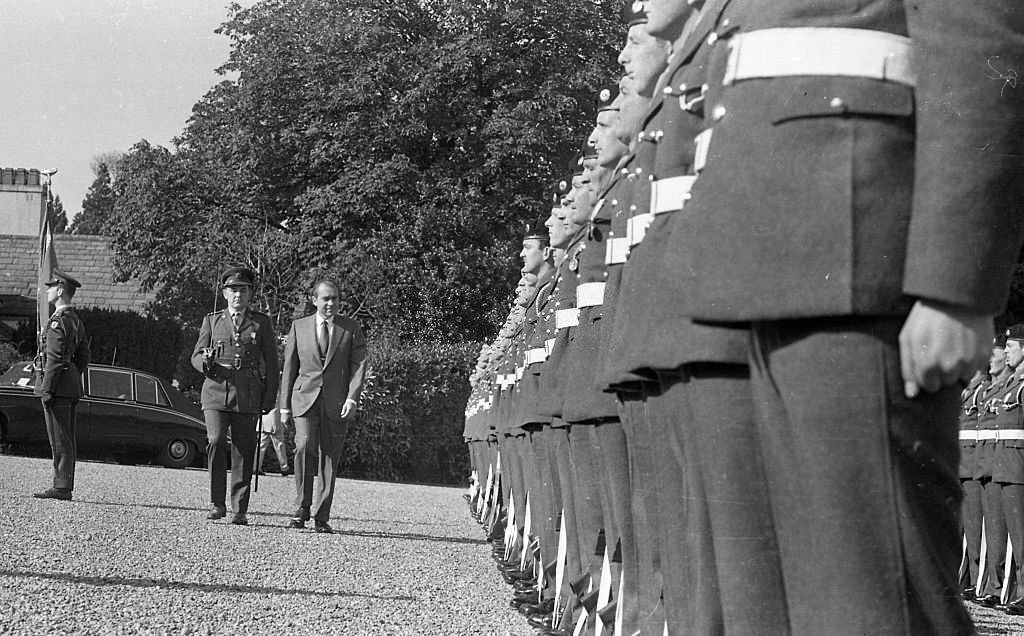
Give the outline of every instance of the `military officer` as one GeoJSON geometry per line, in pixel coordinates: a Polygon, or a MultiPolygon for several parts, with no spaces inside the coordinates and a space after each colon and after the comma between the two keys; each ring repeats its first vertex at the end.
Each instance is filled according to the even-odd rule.
{"type": "Polygon", "coordinates": [[[710,48],[697,179],[686,202],[687,232],[674,232],[662,265],[679,276],[693,319],[751,326],[751,383],[756,409],[756,438],[764,464],[780,557],[790,629],[799,634],[965,634],[972,629],[955,581],[960,549],[957,413],[960,387],[987,358],[994,314],[1003,311],[1024,225],[1014,203],[1023,195],[1024,93],[1006,90],[982,70],[991,66],[1004,75],[1024,56],[1024,11],[1017,4],[879,1],[733,0],[716,17],[705,41],[710,48]]]}
{"type": "Polygon", "coordinates": [[[206,422],[208,437],[207,449],[211,506],[207,519],[219,519],[226,516],[226,461],[228,430],[231,438],[231,506],[234,514],[230,522],[236,525],[246,525],[256,442],[256,418],[269,412],[274,406],[279,380],[279,363],[274,333],[270,318],[250,307],[256,275],[251,269],[235,267],[224,272],[221,278],[222,295],[227,300],[227,308],[205,315],[191,359],[192,366],[206,375],[201,392],[201,402],[206,422]]]}
{"type": "Polygon", "coordinates": [[[77,280],[55,268],[47,284],[47,301],[54,306],[54,311],[41,333],[39,352],[35,363],[37,376],[34,393],[41,398],[46,428],[52,451],[54,468],[52,487],[33,495],[37,498],[71,500],[74,487],[76,456],[76,406],[83,393],[83,381],[90,359],[90,346],[83,323],[74,311],[72,300],[80,284],[77,280]]]}

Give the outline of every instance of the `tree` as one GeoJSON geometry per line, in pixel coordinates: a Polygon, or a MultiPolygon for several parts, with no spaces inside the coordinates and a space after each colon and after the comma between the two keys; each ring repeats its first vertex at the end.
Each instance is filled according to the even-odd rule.
{"type": "Polygon", "coordinates": [[[68,218],[59,194],[47,203],[47,209],[52,229],[55,234],[59,233],[63,233],[67,230],[68,224],[68,218]]]}
{"type": "Polygon", "coordinates": [[[110,220],[113,213],[114,199],[112,172],[110,158],[94,162],[95,178],[82,202],[82,210],[75,218],[71,228],[71,233],[79,235],[109,235],[106,225],[110,220]]]}

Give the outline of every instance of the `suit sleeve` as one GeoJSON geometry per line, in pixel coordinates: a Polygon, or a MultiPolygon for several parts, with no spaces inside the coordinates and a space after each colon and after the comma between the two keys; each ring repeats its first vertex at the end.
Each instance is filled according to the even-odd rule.
{"type": "Polygon", "coordinates": [[[278,396],[278,390],[280,379],[280,368],[272,324],[268,318],[262,318],[261,330],[264,335],[262,339],[262,354],[264,361],[266,373],[265,384],[261,407],[264,412],[273,409],[278,396]]]}
{"type": "Polygon", "coordinates": [[[203,361],[203,348],[210,347],[212,327],[209,316],[205,316],[203,321],[198,338],[191,357],[191,364],[198,372],[204,372],[203,361]]]}
{"type": "Polygon", "coordinates": [[[363,386],[365,373],[367,348],[364,335],[358,324],[353,325],[353,338],[351,354],[349,361],[350,379],[347,400],[352,400],[358,402],[363,386]]]}
{"type": "Polygon", "coordinates": [[[280,409],[284,409],[291,410],[291,400],[292,388],[298,373],[299,362],[296,344],[296,335],[294,321],[287,336],[285,348],[283,364],[280,381],[278,405],[280,409]]]}
{"type": "Polygon", "coordinates": [[[91,345],[83,324],[79,320],[79,340],[73,361],[82,377],[83,389],[87,394],[89,390],[88,367],[91,361],[91,345]]]}
{"type": "Polygon", "coordinates": [[[916,89],[916,144],[914,198],[908,239],[904,289],[907,294],[972,308],[980,313],[997,314],[1004,308],[1024,227],[1024,216],[1020,209],[1024,196],[1024,82],[1018,83],[1018,75],[1024,74],[1024,3],[1014,0],[920,0],[906,3],[908,28],[915,47],[916,89]]]}

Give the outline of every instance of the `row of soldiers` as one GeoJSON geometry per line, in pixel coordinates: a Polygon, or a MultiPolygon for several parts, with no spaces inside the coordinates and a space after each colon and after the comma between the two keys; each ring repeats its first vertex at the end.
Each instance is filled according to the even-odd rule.
{"type": "Polygon", "coordinates": [[[1015,70],[1024,60],[1024,4],[856,0],[648,0],[628,4],[619,84],[599,92],[594,131],[554,192],[551,213],[523,241],[524,266],[514,305],[495,342],[481,351],[464,429],[477,479],[469,495],[474,510],[492,534],[502,576],[517,588],[513,601],[541,633],[698,634],[972,634],[957,575],[962,546],[956,421],[960,389],[987,357],[994,316],[1003,310],[1024,229],[1024,116],[1015,70]]]}
{"type": "Polygon", "coordinates": [[[987,371],[980,371],[963,391],[960,418],[960,478],[963,490],[964,559],[961,565],[964,598],[987,607],[1005,606],[1006,614],[1024,615],[1024,594],[1014,592],[1024,581],[1024,440],[1024,324],[1016,324],[994,341],[987,371]]]}

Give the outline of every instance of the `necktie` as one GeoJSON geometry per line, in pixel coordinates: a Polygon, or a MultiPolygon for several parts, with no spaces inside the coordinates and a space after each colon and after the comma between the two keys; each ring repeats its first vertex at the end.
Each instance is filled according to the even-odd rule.
{"type": "Polygon", "coordinates": [[[318,347],[320,356],[322,361],[326,357],[326,353],[328,349],[330,340],[328,324],[326,320],[321,321],[321,329],[318,341],[318,347]]]}

